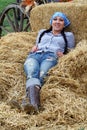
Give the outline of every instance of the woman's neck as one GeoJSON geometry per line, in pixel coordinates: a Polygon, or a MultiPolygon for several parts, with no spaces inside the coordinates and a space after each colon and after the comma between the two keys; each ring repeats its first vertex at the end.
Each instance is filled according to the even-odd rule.
{"type": "Polygon", "coordinates": [[[55,35],[57,35],[61,33],[61,31],[56,31],[52,30],[52,34],[55,35]]]}

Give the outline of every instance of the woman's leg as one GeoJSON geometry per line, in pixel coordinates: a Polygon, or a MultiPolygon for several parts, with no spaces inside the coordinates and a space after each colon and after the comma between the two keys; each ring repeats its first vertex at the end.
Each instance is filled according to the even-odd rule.
{"type": "Polygon", "coordinates": [[[33,58],[29,58],[25,61],[24,65],[24,69],[27,77],[26,86],[26,91],[29,86],[35,85],[38,84],[36,85],[41,86],[40,79],[39,78],[40,66],[37,60],[33,58]]]}
{"type": "Polygon", "coordinates": [[[40,67],[39,64],[37,60],[33,58],[29,58],[25,61],[24,65],[24,69],[27,77],[26,88],[26,94],[29,99],[29,103],[25,102],[24,101],[22,105],[24,109],[27,113],[30,113],[34,111],[38,111],[39,110],[40,102],[40,86],[39,73],[40,69],[39,71],[40,67]]]}
{"type": "Polygon", "coordinates": [[[43,81],[44,77],[48,74],[47,73],[49,70],[51,68],[57,64],[57,59],[54,57],[49,57],[44,60],[43,61],[41,64],[40,69],[40,80],[43,85],[43,81]]]}
{"type": "Polygon", "coordinates": [[[29,58],[25,61],[24,66],[24,70],[26,74],[27,78],[27,79],[34,78],[39,78],[39,68],[40,68],[39,64],[37,60],[33,58],[29,58]]]}

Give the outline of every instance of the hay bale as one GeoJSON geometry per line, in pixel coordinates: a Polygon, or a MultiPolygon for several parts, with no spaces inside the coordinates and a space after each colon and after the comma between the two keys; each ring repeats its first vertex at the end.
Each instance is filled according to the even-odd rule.
{"type": "Polygon", "coordinates": [[[87,0],[73,0],[74,4],[75,3],[87,4],[87,0]]]}
{"type": "Polygon", "coordinates": [[[78,42],[83,39],[87,39],[87,4],[82,4],[78,3],[80,4],[69,2],[65,2],[67,3],[56,3],[56,4],[54,3],[43,5],[36,7],[31,11],[31,18],[30,16],[31,27],[33,31],[38,31],[40,29],[44,28],[48,28],[49,26],[49,21],[53,13],[57,11],[61,11],[65,13],[71,21],[71,25],[68,29],[68,30],[73,32],[75,34],[76,42],[78,42]]]}

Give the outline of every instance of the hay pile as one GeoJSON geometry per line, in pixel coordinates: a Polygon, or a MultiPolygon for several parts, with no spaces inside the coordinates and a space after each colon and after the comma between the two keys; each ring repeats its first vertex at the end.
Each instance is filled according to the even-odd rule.
{"type": "Polygon", "coordinates": [[[0,87],[1,85],[0,94],[0,119],[1,125],[0,130],[6,129],[13,130],[17,130],[21,129],[25,130],[42,129],[54,129],[60,129],[64,130],[76,128],[85,127],[87,128],[87,96],[86,98],[87,92],[87,48],[87,41],[85,40],[81,41],[74,50],[67,55],[61,58],[58,65],[49,71],[49,77],[46,78],[46,82],[41,91],[41,104],[43,109],[41,111],[38,115],[27,115],[23,112],[20,111],[15,108],[14,109],[10,106],[9,101],[12,99],[16,99],[20,104],[25,94],[25,80],[26,80],[23,69],[23,64],[27,54],[30,49],[33,45],[35,40],[35,37],[37,33],[24,33],[14,34],[15,33],[7,35],[0,40],[0,53],[1,51],[0,60],[0,87]],[[16,39],[19,38],[18,40],[16,39]]]}
{"type": "MultiPolygon", "coordinates": [[[[82,128],[83,128],[87,129],[87,42],[86,38],[87,38],[85,26],[87,25],[84,21],[83,30],[84,37],[83,39],[83,35],[78,35],[77,41],[79,41],[75,49],[63,57],[59,59],[59,64],[53,68],[49,71],[49,75],[46,79],[46,82],[41,90],[41,102],[42,110],[36,115],[28,115],[24,112],[12,106],[9,102],[10,100],[15,99],[20,103],[21,103],[23,98],[25,95],[25,88],[26,78],[24,73],[23,66],[25,59],[32,46],[34,45],[37,33],[36,31],[28,33],[27,32],[19,33],[13,33],[3,37],[0,40],[0,88],[1,86],[0,93],[0,130],[55,130],[78,130],[82,128]],[[81,41],[79,39],[80,37],[81,41]]],[[[79,30],[83,29],[82,28],[75,28],[78,30],[73,30],[74,31],[76,36],[80,33],[79,30]]],[[[84,15],[82,18],[84,20],[85,13],[81,13],[84,15]]],[[[72,26],[76,27],[74,25],[74,23],[70,28],[72,31],[72,26]]],[[[86,7],[84,6],[83,10],[86,10],[86,7]]],[[[37,23],[38,19],[34,19],[37,23]]],[[[68,15],[69,11],[69,9],[67,13],[68,15]]],[[[49,13],[52,14],[53,11],[49,13]]],[[[37,16],[38,18],[39,14],[39,12],[37,16]]],[[[31,20],[32,24],[33,26],[33,20],[32,22],[31,20]]],[[[70,15],[69,13],[69,17],[71,18],[70,15]]],[[[68,4],[65,9],[66,10],[68,4]]],[[[81,4],[81,8],[82,10],[82,6],[81,4]]],[[[50,18],[45,19],[46,20],[50,18]]],[[[37,10],[36,13],[38,12],[37,10]]],[[[50,16],[49,14],[47,15],[50,16]]],[[[73,18],[72,19],[74,22],[73,18]]],[[[83,23],[78,23],[81,24],[83,23]]],[[[34,27],[36,26],[35,24],[34,27]]]]}
{"type": "Polygon", "coordinates": [[[32,46],[32,42],[34,45],[36,34],[37,33],[23,33],[19,35],[19,33],[13,34],[15,33],[11,34],[10,34],[4,37],[0,40],[0,73],[1,71],[0,75],[1,79],[0,77],[0,82],[1,84],[0,85],[2,89],[0,91],[0,99],[5,100],[6,97],[7,99],[8,94],[7,90],[9,89],[10,92],[10,88],[13,87],[14,90],[14,86],[18,87],[20,92],[20,90],[19,85],[21,88],[21,83],[22,85],[24,81],[23,78],[23,64],[26,57],[29,51],[32,46]]]}

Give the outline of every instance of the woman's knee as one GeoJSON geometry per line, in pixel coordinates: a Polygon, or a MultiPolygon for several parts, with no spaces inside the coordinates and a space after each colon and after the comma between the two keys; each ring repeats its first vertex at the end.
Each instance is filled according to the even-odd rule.
{"type": "Polygon", "coordinates": [[[34,71],[39,69],[39,65],[38,61],[32,58],[30,58],[26,60],[24,64],[24,69],[25,73],[32,73],[34,71]]]}

